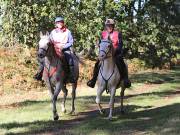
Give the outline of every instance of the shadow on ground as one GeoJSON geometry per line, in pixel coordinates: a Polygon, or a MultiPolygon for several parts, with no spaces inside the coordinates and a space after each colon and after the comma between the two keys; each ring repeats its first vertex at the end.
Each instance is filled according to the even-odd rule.
{"type": "MultiPolygon", "coordinates": [[[[129,133],[136,131],[141,132],[149,132],[147,131],[156,132],[161,134],[180,133],[180,128],[176,125],[180,125],[180,104],[176,102],[176,104],[169,105],[157,108],[151,109],[147,109],[150,107],[146,107],[146,110],[141,111],[137,112],[132,112],[136,108],[143,108],[145,107],[137,106],[128,106],[129,111],[127,112],[130,112],[124,115],[120,115],[119,111],[115,111],[115,114],[119,116],[112,121],[108,121],[105,117],[100,117],[97,110],[90,111],[86,112],[82,112],[78,115],[83,115],[83,117],[70,120],[50,121],[52,120],[46,121],[39,121],[19,123],[17,122],[2,124],[0,126],[1,129],[4,129],[9,130],[15,128],[26,128],[27,130],[26,132],[20,133],[15,133],[20,135],[33,134],[44,134],[48,133],[55,134],[70,134],[74,135],[79,134],[83,134],[90,133],[97,129],[109,133],[113,133],[114,134],[122,132],[129,133]],[[168,130],[164,130],[164,128],[168,128],[168,130]],[[78,129],[78,133],[73,131],[77,131],[78,129]]],[[[10,134],[15,134],[13,133],[7,133],[10,134]]]]}

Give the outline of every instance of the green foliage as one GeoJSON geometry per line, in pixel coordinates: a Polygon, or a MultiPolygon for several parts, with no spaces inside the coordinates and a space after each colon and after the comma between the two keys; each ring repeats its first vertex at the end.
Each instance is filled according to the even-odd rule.
{"type": "Polygon", "coordinates": [[[128,58],[139,58],[145,61],[147,66],[160,68],[167,63],[172,64],[172,59],[176,58],[177,53],[179,52],[178,48],[179,22],[178,15],[180,14],[177,0],[160,0],[162,1],[147,0],[143,1],[139,0],[124,0],[120,1],[116,0],[67,0],[63,1],[51,0],[25,0],[11,1],[5,0],[0,2],[1,6],[1,14],[3,13],[2,23],[3,31],[1,35],[2,42],[7,41],[13,45],[17,43],[20,43],[29,47],[37,46],[37,43],[39,39],[39,30],[46,30],[51,31],[54,27],[54,20],[56,16],[64,16],[68,28],[72,31],[75,41],[74,47],[78,52],[82,51],[86,52],[95,48],[94,45],[104,26],[104,22],[106,18],[114,18],[116,21],[116,26],[123,34],[124,47],[129,48],[129,52],[128,58]]]}
{"type": "Polygon", "coordinates": [[[177,14],[180,13],[180,12],[175,11],[172,7],[176,8],[175,7],[175,1],[162,1],[156,2],[158,1],[149,0],[151,1],[146,2],[142,8],[138,10],[139,14],[136,15],[137,22],[136,23],[132,22],[127,25],[129,26],[125,28],[125,42],[130,48],[131,54],[128,58],[135,58],[133,57],[139,58],[145,61],[147,66],[154,68],[157,67],[162,68],[166,63],[171,69],[172,65],[172,61],[173,59],[177,59],[177,55],[180,51],[178,46],[179,42],[178,40],[179,26],[177,19],[178,18],[177,14]],[[174,22],[173,20],[167,18],[172,18],[173,16],[174,20],[174,22]],[[172,12],[174,14],[169,14],[172,12]]]}

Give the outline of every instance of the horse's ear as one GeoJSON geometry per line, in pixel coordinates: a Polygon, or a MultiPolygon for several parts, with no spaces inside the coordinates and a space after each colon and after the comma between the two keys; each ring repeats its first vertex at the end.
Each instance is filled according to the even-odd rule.
{"type": "Polygon", "coordinates": [[[40,37],[44,36],[43,35],[42,31],[40,31],[40,37]]]}
{"type": "Polygon", "coordinates": [[[47,30],[46,35],[47,36],[49,36],[49,32],[47,30]]]}

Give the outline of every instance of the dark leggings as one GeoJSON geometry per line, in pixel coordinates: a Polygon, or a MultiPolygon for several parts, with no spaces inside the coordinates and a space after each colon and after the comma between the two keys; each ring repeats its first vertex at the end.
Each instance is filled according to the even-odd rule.
{"type": "Polygon", "coordinates": [[[74,63],[73,58],[70,51],[64,51],[65,58],[69,66],[74,66],[74,63]]]}
{"type": "Polygon", "coordinates": [[[122,56],[118,55],[115,56],[115,61],[121,75],[123,79],[127,79],[128,77],[128,73],[126,65],[122,56]]]}

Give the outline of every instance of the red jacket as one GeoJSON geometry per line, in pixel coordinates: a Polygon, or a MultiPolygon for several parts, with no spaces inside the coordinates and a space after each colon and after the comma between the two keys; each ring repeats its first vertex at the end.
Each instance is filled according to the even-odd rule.
{"type": "Polygon", "coordinates": [[[113,32],[109,34],[107,31],[103,31],[101,34],[101,38],[104,39],[108,39],[108,36],[110,36],[111,42],[112,40],[113,46],[116,50],[117,48],[121,50],[122,48],[122,37],[121,33],[117,31],[113,31],[113,32]]]}

